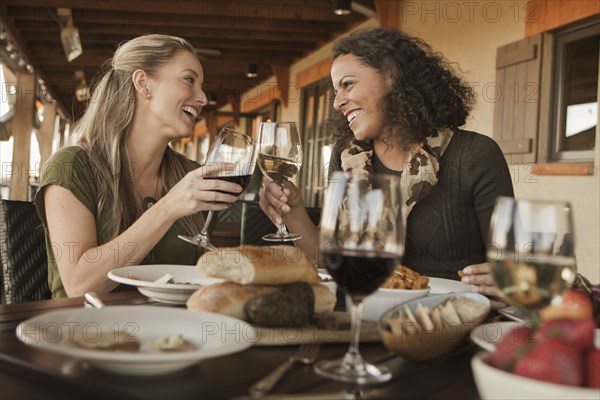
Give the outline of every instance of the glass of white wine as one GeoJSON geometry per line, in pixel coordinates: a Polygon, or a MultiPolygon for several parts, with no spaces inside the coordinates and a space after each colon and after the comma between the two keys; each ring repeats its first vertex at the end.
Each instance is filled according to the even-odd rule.
{"type": "Polygon", "coordinates": [[[562,294],[570,287],[576,277],[576,267],[571,206],[568,202],[539,200],[521,200],[505,197],[498,197],[492,217],[490,229],[490,239],[487,251],[487,258],[500,293],[498,294],[510,304],[522,310],[530,317],[540,309],[561,299],[562,294]]]}
{"type": "MultiPolygon", "coordinates": [[[[295,122],[264,122],[260,124],[259,135],[257,142],[258,150],[258,155],[257,159],[258,165],[264,175],[282,187],[286,181],[293,181],[298,174],[302,163],[302,159],[303,155],[301,142],[298,130],[295,122]]],[[[279,242],[299,240],[302,236],[298,234],[289,233],[284,223],[280,224],[276,233],[264,235],[262,238],[267,241],[279,242]]]]}

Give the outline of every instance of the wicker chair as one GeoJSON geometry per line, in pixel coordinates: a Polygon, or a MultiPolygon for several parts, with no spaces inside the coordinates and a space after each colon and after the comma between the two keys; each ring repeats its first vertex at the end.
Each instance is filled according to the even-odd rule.
{"type": "MultiPolygon", "coordinates": [[[[241,244],[268,245],[273,245],[278,243],[276,242],[268,242],[263,240],[262,236],[266,234],[275,232],[276,228],[273,224],[263,212],[257,203],[244,203],[242,209],[241,235],[240,240],[241,244]]],[[[321,208],[317,208],[307,207],[307,211],[312,221],[317,225],[319,224],[321,208]]],[[[284,242],[280,244],[291,244],[288,242],[284,242]]]]}
{"type": "Polygon", "coordinates": [[[5,200],[0,200],[0,270],[2,274],[2,283],[0,292],[0,303],[8,304],[47,299],[51,297],[47,281],[47,255],[45,245],[44,232],[41,220],[38,216],[34,204],[30,202],[5,200]]]}

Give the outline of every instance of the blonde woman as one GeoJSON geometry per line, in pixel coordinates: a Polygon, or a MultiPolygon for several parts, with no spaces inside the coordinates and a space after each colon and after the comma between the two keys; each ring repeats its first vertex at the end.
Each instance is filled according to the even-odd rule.
{"type": "Polygon", "coordinates": [[[58,150],[45,165],[35,203],[45,226],[49,265],[49,284],[54,297],[81,296],[88,290],[106,294],[118,285],[107,278],[107,272],[118,267],[148,263],[194,264],[198,258],[197,248],[177,239],[177,234],[196,234],[204,222],[200,211],[225,209],[237,197],[226,192],[240,193],[242,189],[239,185],[225,181],[202,179],[209,174],[214,175],[227,164],[208,171],[169,148],[170,141],[192,136],[194,125],[207,99],[202,87],[204,79],[203,70],[190,43],[180,38],[162,35],[147,35],[136,38],[121,45],[106,65],[107,70],[96,86],[86,111],[74,127],[77,145],[58,150]]]}

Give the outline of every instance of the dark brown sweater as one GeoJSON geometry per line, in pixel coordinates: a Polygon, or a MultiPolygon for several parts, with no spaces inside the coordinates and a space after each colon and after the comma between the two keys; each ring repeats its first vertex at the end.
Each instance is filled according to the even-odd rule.
{"type": "MultiPolygon", "coordinates": [[[[498,196],[514,196],[511,177],[506,161],[499,147],[494,140],[486,136],[473,132],[457,130],[441,160],[438,185],[423,200],[414,206],[408,218],[406,230],[406,246],[403,264],[421,273],[434,277],[458,279],[457,271],[469,265],[486,261],[485,252],[491,215],[498,196]]],[[[332,153],[330,171],[341,170],[341,153],[344,147],[337,143],[332,153]]],[[[377,173],[400,173],[388,169],[374,156],[373,167],[377,173]]]]}

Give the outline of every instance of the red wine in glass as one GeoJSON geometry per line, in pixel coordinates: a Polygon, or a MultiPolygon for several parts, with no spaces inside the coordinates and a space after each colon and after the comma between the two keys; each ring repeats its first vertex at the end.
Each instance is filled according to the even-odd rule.
{"type": "Polygon", "coordinates": [[[360,250],[342,250],[340,251],[324,251],[323,256],[327,269],[341,289],[352,296],[366,296],[372,293],[380,287],[380,285],[386,281],[400,263],[400,259],[398,255],[393,253],[379,252],[360,250]]]}
{"type": "MultiPolygon", "coordinates": [[[[245,190],[249,183],[252,176],[250,173],[246,175],[226,176],[205,176],[204,179],[215,180],[221,180],[238,184],[245,190]]],[[[240,193],[234,193],[223,191],[218,192],[237,195],[240,193]]]]}

